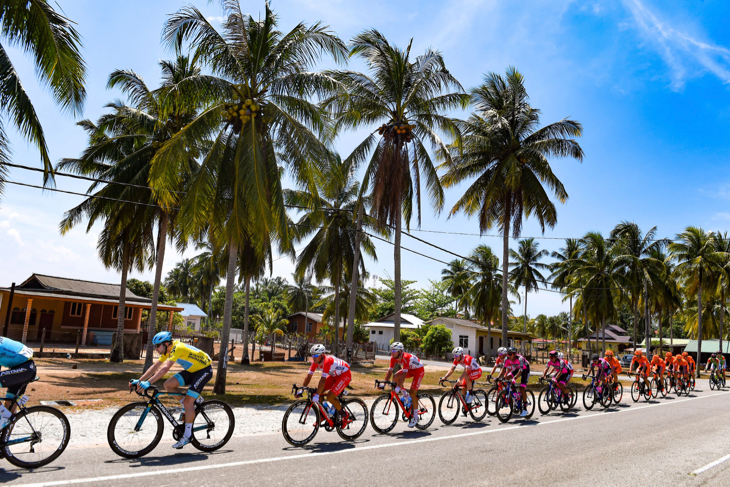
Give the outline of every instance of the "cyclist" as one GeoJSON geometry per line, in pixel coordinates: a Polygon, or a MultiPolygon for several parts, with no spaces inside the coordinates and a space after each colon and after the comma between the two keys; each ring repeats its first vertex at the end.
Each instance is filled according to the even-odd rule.
{"type": "Polygon", "coordinates": [[[574,373],[574,370],[569,358],[565,358],[565,355],[561,352],[559,352],[558,355],[559,360],[563,363],[564,367],[568,369],[569,371],[569,376],[567,380],[565,381],[567,385],[567,383],[572,377],[574,373]]]}
{"type": "Polygon", "coordinates": [[[658,388],[661,392],[664,388],[664,371],[666,367],[666,362],[661,358],[660,354],[655,354],[652,358],[650,365],[653,373],[656,373],[660,379],[658,383],[658,388]]]}
{"type": "Polygon", "coordinates": [[[716,353],[713,353],[706,363],[706,365],[704,371],[706,372],[709,368],[711,372],[718,368],[719,371],[719,360],[716,353]]]}
{"type": "Polygon", "coordinates": [[[696,363],[692,357],[692,356],[687,353],[688,352],[683,352],[682,355],[688,363],[688,367],[690,374],[694,377],[696,373],[696,363]]]}
{"type": "MultiPolygon", "coordinates": [[[[390,347],[391,354],[390,365],[384,381],[389,381],[392,374],[397,385],[394,391],[404,397],[406,393],[403,387],[406,379],[412,378],[412,380],[409,392],[411,401],[411,418],[407,427],[414,428],[418,422],[417,408],[418,404],[417,393],[425,373],[425,368],[416,355],[404,352],[404,345],[400,342],[394,342],[390,347]],[[393,369],[397,362],[402,368],[393,375],[393,369]]],[[[385,384],[381,384],[379,388],[384,388],[385,384]]]]}
{"type": "Polygon", "coordinates": [[[504,366],[503,362],[506,358],[507,350],[505,347],[500,347],[498,350],[498,355],[495,361],[495,364],[490,373],[489,378],[490,379],[492,378],[494,373],[497,368],[498,367],[503,368],[504,366]]]}
{"type": "Polygon", "coordinates": [[[33,355],[33,351],[21,343],[4,337],[0,337],[0,367],[9,369],[0,372],[0,388],[7,388],[7,392],[5,398],[5,404],[0,403],[0,430],[4,429],[10,422],[14,410],[15,404],[13,401],[21,388],[36,377],[36,366],[32,359],[33,355]]]}
{"type": "Polygon", "coordinates": [[[676,355],[675,362],[675,366],[677,374],[681,375],[683,378],[688,379],[688,375],[687,373],[688,367],[688,363],[682,355],[676,355]]]}
{"type": "Polygon", "coordinates": [[[212,377],[211,359],[206,353],[192,346],[173,339],[171,332],[164,331],[156,334],[153,338],[153,344],[156,351],[161,355],[158,362],[154,363],[139,379],[130,381],[130,387],[135,386],[140,393],[167,373],[175,363],[179,363],[184,369],[167,380],[164,385],[166,391],[172,393],[180,393],[180,388],[188,384],[189,386],[186,394],[180,401],[184,409],[184,420],[185,428],[183,436],[172,447],[178,450],[190,443],[195,413],[194,405],[204,387],[212,377]]]}
{"type": "Polygon", "coordinates": [[[522,356],[517,353],[517,349],[514,347],[510,347],[507,351],[507,357],[504,361],[503,367],[498,378],[505,376],[510,379],[515,379],[518,375],[520,378],[520,390],[522,402],[522,409],[520,416],[525,417],[528,413],[526,407],[527,406],[526,389],[529,378],[530,368],[529,362],[522,356]]]}
{"type": "Polygon", "coordinates": [[[597,353],[592,355],[590,369],[584,378],[594,373],[594,367],[595,369],[595,379],[599,382],[599,386],[595,389],[600,393],[602,391],[601,387],[606,385],[608,377],[611,373],[611,366],[609,362],[601,357],[597,353]]]}
{"type": "Polygon", "coordinates": [[[619,381],[618,376],[623,370],[618,359],[616,359],[612,350],[607,350],[604,357],[606,361],[611,367],[610,374],[613,378],[614,387],[619,381]]]}
{"type": "Polygon", "coordinates": [[[726,369],[726,360],[723,354],[719,352],[718,357],[718,367],[722,374],[724,380],[726,381],[726,377],[725,373],[726,369]]]}
{"type": "Polygon", "coordinates": [[[566,385],[572,376],[573,371],[571,366],[564,358],[559,357],[563,354],[555,350],[549,351],[549,358],[542,376],[544,379],[548,374],[550,372],[554,372],[554,378],[557,386],[563,394],[564,401],[568,399],[569,394],[567,390],[566,385]]]}
{"type": "Polygon", "coordinates": [[[676,380],[676,369],[675,365],[676,357],[669,351],[665,353],[665,361],[667,369],[667,375],[672,377],[676,380]]]}
{"type": "Polygon", "coordinates": [[[636,374],[641,376],[646,381],[648,386],[648,376],[649,362],[643,354],[641,350],[636,350],[633,358],[630,365],[629,375],[634,368],[634,364],[636,364],[636,374]]]}
{"type": "Polygon", "coordinates": [[[312,364],[304,381],[303,388],[297,391],[296,397],[300,397],[304,389],[307,388],[316,370],[321,369],[322,371],[316,394],[312,398],[312,402],[318,402],[321,395],[327,391],[327,399],[339,414],[343,423],[347,421],[349,415],[346,411],[342,411],[342,407],[337,398],[352,380],[350,366],[348,363],[334,356],[329,355],[325,355],[325,346],[322,344],[316,344],[311,347],[310,352],[312,359],[312,364]]]}
{"type": "MultiPolygon", "coordinates": [[[[461,365],[464,369],[461,375],[458,384],[463,385],[466,392],[465,399],[467,404],[471,404],[473,398],[471,394],[473,382],[482,377],[482,369],[477,360],[472,356],[465,354],[462,347],[455,347],[452,352],[454,359],[453,365],[445,375],[439,380],[442,381],[448,378],[454,372],[457,365],[461,365]]],[[[463,395],[462,389],[459,389],[459,393],[463,395]]]]}

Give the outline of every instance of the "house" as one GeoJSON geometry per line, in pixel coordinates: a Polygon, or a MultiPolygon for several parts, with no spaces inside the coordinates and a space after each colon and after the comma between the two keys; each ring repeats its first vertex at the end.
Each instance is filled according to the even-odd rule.
{"type": "MultiPolygon", "coordinates": [[[[671,339],[666,337],[662,339],[662,348],[664,352],[668,351],[674,354],[683,352],[691,340],[687,339],[677,339],[679,338],[671,339]]],[[[659,345],[659,338],[652,338],[651,343],[650,351],[653,350],[658,351],[659,345]]],[[[641,349],[645,349],[646,340],[642,340],[637,346],[641,349]]],[[[705,350],[705,345],[706,341],[703,341],[703,354],[705,350]]],[[[627,349],[624,351],[634,351],[631,349],[627,349]]],[[[724,342],[723,343],[723,348],[726,348],[724,342]]],[[[717,343],[714,347],[718,347],[717,343]]],[[[696,344],[695,349],[696,351],[696,344]]]]}
{"type": "Polygon", "coordinates": [[[498,349],[503,346],[507,347],[512,346],[520,348],[524,345],[527,352],[534,337],[529,334],[508,330],[508,344],[502,344],[502,332],[500,328],[492,327],[491,329],[471,320],[448,317],[437,317],[427,323],[434,325],[443,325],[451,331],[454,346],[459,346],[465,349],[467,354],[475,356],[480,356],[484,355],[495,356],[498,349]]]}
{"type": "MultiPolygon", "coordinates": [[[[726,359],[730,357],[730,343],[726,340],[722,340],[722,352],[720,349],[720,344],[718,339],[703,339],[702,344],[701,363],[703,368],[704,365],[710,357],[712,353],[722,353],[726,358],[726,359]]],[[[683,351],[688,352],[696,360],[698,348],[698,344],[697,340],[688,340],[688,343],[683,351]]],[[[676,343],[678,340],[674,339],[676,343]]]]}
{"type": "MultiPolygon", "coordinates": [[[[605,336],[606,350],[610,349],[617,353],[621,353],[627,348],[632,347],[632,339],[628,334],[628,332],[617,325],[611,324],[606,324],[605,329],[606,333],[605,336]]],[[[603,337],[602,330],[599,328],[587,337],[578,340],[578,347],[586,353],[590,353],[589,346],[589,338],[591,350],[595,351],[602,349],[603,337]]]]}
{"type": "MultiPolygon", "coordinates": [[[[305,336],[309,339],[314,339],[317,334],[324,328],[327,326],[324,322],[322,314],[310,312],[298,312],[286,317],[289,322],[288,329],[288,333],[298,333],[305,336]]],[[[341,340],[343,338],[346,327],[346,319],[341,319],[340,333],[339,334],[341,340]]]]}
{"type": "Polygon", "coordinates": [[[207,314],[198,307],[197,305],[189,303],[176,303],[176,306],[182,308],[180,314],[183,318],[186,327],[193,328],[196,332],[200,332],[201,322],[201,318],[207,318],[207,314]]]}
{"type": "MultiPolygon", "coordinates": [[[[388,350],[391,342],[394,337],[394,312],[373,322],[362,325],[363,328],[369,330],[370,336],[370,342],[376,342],[378,350],[388,350]]],[[[401,314],[400,328],[412,330],[420,328],[424,323],[424,321],[415,316],[408,314],[401,314]]]]}
{"type": "MultiPolygon", "coordinates": [[[[91,343],[92,332],[98,338],[104,337],[104,343],[111,343],[111,336],[117,327],[117,318],[120,290],[120,285],[43,275],[34,273],[20,285],[13,288],[0,288],[0,319],[4,319],[2,336],[23,341],[38,341],[45,333],[45,340],[51,342],[75,342],[79,331],[82,332],[81,344],[91,343]]],[[[137,296],[127,288],[125,296],[125,314],[124,329],[125,333],[139,333],[141,328],[142,311],[151,309],[151,299],[137,296]]],[[[158,304],[158,311],[169,311],[169,327],[172,323],[172,312],[183,311],[181,307],[158,304]]]]}

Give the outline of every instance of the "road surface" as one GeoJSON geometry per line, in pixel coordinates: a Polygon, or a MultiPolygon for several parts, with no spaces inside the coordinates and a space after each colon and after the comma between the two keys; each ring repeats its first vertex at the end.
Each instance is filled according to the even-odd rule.
{"type": "Polygon", "coordinates": [[[411,431],[402,422],[388,435],[376,435],[370,427],[356,443],[345,443],[335,434],[322,430],[307,448],[292,448],[276,433],[234,437],[220,452],[204,455],[189,447],[182,451],[171,450],[172,439],[164,440],[149,456],[136,460],[118,458],[106,445],[85,448],[71,447],[53,464],[29,473],[0,460],[0,481],[6,485],[89,485],[118,486],[141,485],[167,486],[242,485],[347,485],[380,486],[394,484],[435,486],[446,485],[519,485],[542,486],[561,485],[630,486],[727,486],[730,480],[730,391],[710,391],[704,379],[689,397],[678,398],[673,395],[648,402],[633,403],[626,390],[622,404],[607,410],[584,411],[580,406],[572,413],[541,416],[537,410],[532,420],[514,419],[504,425],[490,416],[481,424],[462,417],[450,426],[443,426],[437,416],[429,431],[411,431]]]}

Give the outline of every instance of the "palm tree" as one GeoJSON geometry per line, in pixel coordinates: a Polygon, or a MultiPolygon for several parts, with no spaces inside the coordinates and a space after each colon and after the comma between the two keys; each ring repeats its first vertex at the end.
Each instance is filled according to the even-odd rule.
{"type": "Polygon", "coordinates": [[[515,288],[524,287],[525,291],[525,307],[523,332],[527,334],[527,296],[530,291],[538,292],[539,282],[544,284],[547,282],[544,277],[540,272],[541,269],[547,269],[548,266],[538,261],[550,254],[545,250],[538,250],[539,245],[534,238],[527,238],[519,242],[518,252],[510,249],[510,256],[512,260],[508,265],[513,268],[510,274],[510,278],[515,288]]]}
{"type": "MultiPolygon", "coordinates": [[[[255,235],[247,234],[246,238],[240,246],[237,266],[239,270],[239,282],[244,281],[244,294],[245,298],[244,313],[244,325],[243,336],[244,350],[242,356],[242,364],[246,364],[250,363],[248,353],[250,322],[250,285],[252,280],[258,280],[262,278],[265,273],[267,262],[271,270],[273,264],[271,242],[267,235],[255,235]]],[[[279,249],[283,253],[288,252],[288,249],[279,249]]],[[[227,289],[226,302],[228,302],[229,291],[227,289]]]]}
{"type": "Polygon", "coordinates": [[[516,239],[520,234],[523,217],[535,216],[543,232],[546,227],[553,228],[557,222],[557,211],[546,190],[551,192],[563,204],[569,196],[551,168],[547,157],[571,157],[582,161],[583,153],[580,145],[572,138],[582,136],[582,127],[579,122],[567,119],[539,128],[540,111],[530,106],[523,76],[514,68],[508,68],[506,78],[492,72],[486,76],[484,84],[470,91],[475,111],[468,120],[458,125],[462,135],[452,147],[453,163],[444,163],[442,167],[448,170],[440,179],[445,188],[456,186],[467,179],[476,178],[451,210],[450,217],[461,211],[470,216],[478,215],[480,232],[484,233],[497,225],[503,238],[502,277],[502,330],[503,342],[507,340],[509,238],[511,233],[516,239]]]}
{"type": "Polygon", "coordinates": [[[730,288],[730,238],[728,238],[727,232],[721,232],[719,231],[715,233],[715,249],[718,255],[719,264],[722,271],[718,276],[717,283],[719,290],[720,297],[719,310],[719,347],[720,353],[724,353],[722,345],[724,330],[724,318],[726,310],[726,290],[730,288]]]}
{"type": "Polygon", "coordinates": [[[574,282],[582,283],[581,301],[585,303],[586,312],[593,317],[594,323],[600,322],[602,329],[602,349],[605,354],[605,328],[606,320],[616,317],[617,313],[616,304],[625,292],[625,288],[631,284],[629,278],[622,272],[623,268],[622,264],[617,258],[619,254],[617,248],[597,232],[590,232],[583,237],[581,242],[583,249],[575,258],[574,282]]]}
{"type": "Polygon", "coordinates": [[[470,253],[469,258],[470,265],[468,270],[470,286],[466,293],[467,300],[477,316],[481,319],[483,326],[488,326],[487,347],[487,355],[491,355],[491,328],[494,317],[498,316],[501,303],[501,294],[502,278],[499,268],[499,259],[487,245],[481,244],[470,253]]]}
{"type": "MultiPolygon", "coordinates": [[[[306,191],[286,190],[285,195],[288,204],[307,209],[296,224],[298,229],[297,241],[313,236],[306,246],[300,252],[297,260],[295,273],[299,279],[311,274],[317,281],[329,279],[334,289],[334,318],[335,338],[333,351],[334,355],[339,355],[340,326],[341,322],[340,303],[340,292],[343,276],[347,282],[347,274],[351,274],[355,256],[356,234],[352,232],[355,222],[360,187],[352,168],[351,162],[343,162],[337,157],[328,164],[321,173],[316,175],[315,180],[319,193],[315,194],[306,191]]],[[[360,249],[377,261],[377,255],[373,244],[368,235],[362,234],[359,239],[360,249]]],[[[372,218],[368,216],[362,223],[367,227],[372,227],[374,223],[372,218]]],[[[360,260],[360,275],[365,273],[364,261],[360,260]]]]}
{"type": "MultiPolygon", "coordinates": [[[[237,0],[220,0],[227,20],[222,23],[223,33],[218,32],[200,11],[191,6],[182,9],[170,17],[163,30],[163,38],[169,44],[188,43],[201,63],[210,68],[212,75],[192,76],[180,82],[180,92],[206,96],[207,106],[195,119],[162,146],[154,158],[151,178],[155,186],[165,189],[176,189],[184,172],[177,163],[190,147],[212,140],[203,158],[201,170],[195,173],[181,208],[181,218],[188,226],[182,229],[183,236],[193,235],[208,224],[217,246],[227,246],[229,253],[227,276],[234,276],[237,258],[247,241],[253,243],[259,257],[264,255],[269,237],[280,240],[280,246],[288,248],[290,236],[284,202],[279,161],[284,162],[295,182],[307,188],[313,188],[314,164],[328,160],[330,153],[317,135],[326,140],[332,129],[324,109],[308,101],[309,97],[324,94],[325,86],[332,83],[330,78],[308,70],[324,54],[331,54],[336,61],[345,61],[347,53],[345,45],[324,26],[297,24],[288,34],[277,30],[278,19],[266,3],[265,17],[259,21],[243,13],[237,0]]],[[[232,317],[234,279],[228,278],[226,287],[221,356],[226,352],[232,317]]],[[[225,368],[222,359],[218,364],[214,390],[219,394],[225,391],[225,368]]]]}
{"type": "Polygon", "coordinates": [[[269,337],[272,341],[272,357],[276,350],[276,335],[283,335],[286,331],[286,327],[290,321],[281,317],[274,309],[266,309],[260,314],[254,315],[252,319],[256,330],[263,335],[269,337]]]}
{"type": "Polygon", "coordinates": [[[209,242],[201,243],[196,244],[196,250],[202,250],[202,252],[193,258],[193,270],[202,287],[207,291],[207,299],[203,300],[208,303],[208,314],[207,323],[209,327],[212,316],[212,298],[214,288],[219,285],[222,276],[222,270],[227,259],[220,249],[215,249],[209,242]]]}
{"type": "Polygon", "coordinates": [[[676,264],[674,271],[684,285],[687,295],[697,293],[697,332],[698,348],[696,361],[698,365],[697,372],[699,376],[703,330],[702,313],[702,295],[703,285],[709,284],[715,277],[721,275],[722,255],[718,255],[714,242],[715,236],[713,232],[708,233],[701,228],[690,226],[676,236],[676,240],[669,244],[670,257],[676,264]]]}
{"type": "Polygon", "coordinates": [[[449,264],[447,268],[442,269],[441,274],[441,281],[447,284],[447,290],[451,296],[455,298],[454,303],[455,310],[458,310],[459,304],[465,305],[467,303],[460,303],[466,292],[469,286],[468,277],[468,266],[466,261],[462,259],[454,259],[449,264]]]}
{"type": "Polygon", "coordinates": [[[355,169],[369,157],[361,189],[361,195],[369,191],[371,198],[371,215],[383,225],[394,228],[394,279],[395,289],[394,332],[395,340],[399,340],[402,297],[401,266],[401,227],[403,219],[409,229],[415,204],[418,225],[421,221],[421,179],[424,179],[429,200],[438,211],[442,208],[444,197],[435,166],[427,148],[426,143],[441,157],[450,162],[448,151],[436,131],[452,133],[455,129],[453,121],[444,115],[448,110],[466,106],[468,99],[459,83],[449,72],[440,53],[429,49],[415,59],[411,59],[411,43],[404,51],[390,44],[381,33],[375,30],[368,30],[354,37],[350,43],[350,56],[359,56],[370,70],[368,74],[350,71],[327,72],[342,88],[330,101],[331,106],[339,113],[338,126],[354,128],[382,123],[380,127],[359,144],[348,158],[355,169]]]}
{"type": "Polygon", "coordinates": [[[169,293],[173,296],[185,302],[190,300],[191,289],[193,281],[195,261],[186,258],[176,264],[174,268],[168,273],[164,283],[169,293]]]}
{"type": "MultiPolygon", "coordinates": [[[[86,66],[80,53],[81,39],[71,20],[60,14],[45,0],[31,0],[26,2],[20,1],[0,1],[0,39],[33,56],[36,75],[41,85],[49,88],[57,105],[74,115],[82,112],[86,94],[85,86],[86,66]]],[[[35,108],[4,46],[0,43],[0,116],[9,118],[18,132],[38,149],[44,169],[44,184],[52,179],[53,170],[43,129],[35,108]]],[[[3,193],[7,170],[4,164],[10,162],[10,148],[2,118],[0,118],[0,198],[3,193]]]]}
{"type": "Polygon", "coordinates": [[[287,296],[289,304],[293,311],[305,309],[305,314],[308,314],[309,306],[313,296],[314,291],[314,287],[311,283],[311,276],[299,276],[295,273],[292,273],[294,284],[289,285],[287,289],[287,296]]]}
{"type": "MultiPolygon", "coordinates": [[[[569,340],[568,349],[569,354],[572,347],[573,332],[572,330],[573,316],[573,298],[576,290],[571,287],[571,278],[574,271],[574,258],[579,255],[581,248],[579,239],[565,238],[565,246],[551,253],[551,257],[557,261],[549,265],[551,272],[550,278],[552,287],[560,290],[567,294],[569,301],[568,329],[567,334],[569,340]]],[[[567,298],[563,297],[563,301],[567,298]]]]}

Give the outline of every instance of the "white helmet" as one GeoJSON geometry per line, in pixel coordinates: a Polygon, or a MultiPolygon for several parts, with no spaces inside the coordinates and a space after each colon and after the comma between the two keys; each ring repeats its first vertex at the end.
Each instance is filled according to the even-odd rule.
{"type": "Polygon", "coordinates": [[[564,359],[564,353],[560,352],[558,354],[558,358],[560,359],[564,359]]]}
{"type": "Polygon", "coordinates": [[[458,357],[462,356],[464,353],[464,351],[462,347],[457,347],[453,349],[452,354],[453,356],[458,357]]]}
{"type": "Polygon", "coordinates": [[[498,350],[498,354],[501,355],[503,355],[507,353],[507,349],[504,347],[500,347],[498,350]]]}
{"type": "Polygon", "coordinates": [[[395,342],[390,345],[390,349],[391,351],[395,350],[400,351],[404,351],[404,345],[400,342],[395,342]]]}
{"type": "Polygon", "coordinates": [[[313,355],[317,355],[325,353],[326,350],[324,345],[322,344],[314,344],[310,349],[310,354],[313,355]]]}

